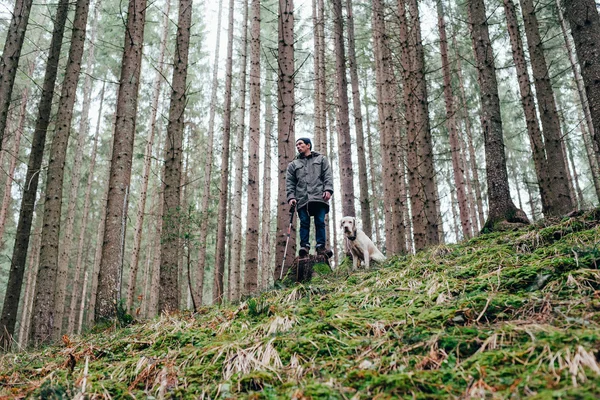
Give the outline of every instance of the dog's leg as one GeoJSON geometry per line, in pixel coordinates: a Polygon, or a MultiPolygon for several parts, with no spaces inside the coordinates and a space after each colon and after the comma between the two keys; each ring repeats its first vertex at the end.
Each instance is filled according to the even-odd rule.
{"type": "Polygon", "coordinates": [[[370,267],[370,255],[368,250],[367,249],[364,253],[364,259],[365,269],[369,269],[370,267]]]}
{"type": "Polygon", "coordinates": [[[360,262],[358,256],[352,254],[353,260],[353,271],[357,270],[360,262]]]}

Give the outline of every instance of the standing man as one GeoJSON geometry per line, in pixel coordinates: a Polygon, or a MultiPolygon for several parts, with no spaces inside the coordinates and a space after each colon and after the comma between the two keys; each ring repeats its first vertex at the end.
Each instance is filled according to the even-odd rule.
{"type": "Polygon", "coordinates": [[[314,217],[316,236],[316,252],[331,257],[331,251],[326,249],[325,215],[329,212],[329,201],[333,193],[333,178],[330,165],[326,157],[312,150],[312,144],[310,138],[298,138],[296,144],[298,154],[294,160],[288,164],[286,179],[286,189],[288,204],[292,207],[297,207],[298,214],[300,221],[300,245],[299,256],[304,257],[308,255],[310,248],[309,234],[310,230],[310,216],[314,217]]]}

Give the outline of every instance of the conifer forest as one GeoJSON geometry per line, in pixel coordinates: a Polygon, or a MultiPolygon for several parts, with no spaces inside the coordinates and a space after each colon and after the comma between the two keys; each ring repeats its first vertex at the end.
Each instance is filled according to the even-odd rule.
{"type": "Polygon", "coordinates": [[[52,1],[0,0],[0,285],[0,350],[15,351],[55,343],[110,321],[134,318],[139,321],[214,305],[232,305],[272,288],[298,254],[297,219],[293,218],[289,242],[290,209],[285,191],[287,165],[297,156],[296,138],[309,137],[314,150],[327,157],[333,170],[334,190],[326,227],[333,269],[342,264],[346,253],[340,219],[353,215],[364,231],[387,257],[417,256],[433,248],[471,240],[482,235],[571,216],[598,206],[600,195],[600,16],[596,0],[154,0],[56,0],[52,1]]]}

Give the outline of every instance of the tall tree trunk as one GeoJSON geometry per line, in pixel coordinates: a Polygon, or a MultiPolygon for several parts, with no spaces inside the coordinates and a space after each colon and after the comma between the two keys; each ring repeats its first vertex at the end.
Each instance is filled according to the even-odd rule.
{"type": "Polygon", "coordinates": [[[41,218],[37,218],[36,221],[37,226],[33,233],[33,240],[31,244],[31,251],[28,252],[27,273],[27,281],[25,291],[23,295],[23,300],[19,333],[19,343],[22,348],[27,347],[29,336],[33,303],[37,276],[37,268],[38,264],[37,259],[39,252],[41,233],[41,222],[41,218]]]}
{"type": "Polygon", "coordinates": [[[336,74],[337,104],[338,154],[340,173],[342,214],[345,216],[355,216],[354,197],[353,170],[351,152],[351,140],[350,136],[348,100],[347,90],[346,61],[343,28],[343,21],[342,0],[333,0],[334,24],[334,39],[336,74]]]}
{"type": "Polygon", "coordinates": [[[529,223],[526,214],[515,206],[510,196],[505,153],[497,83],[495,73],[495,65],[492,46],[490,41],[486,14],[483,0],[473,0],[468,3],[469,22],[478,73],[478,80],[480,87],[481,115],[481,124],[484,136],[489,208],[488,218],[484,227],[491,230],[498,221],[529,223]]]}
{"type": "MultiPolygon", "coordinates": [[[[73,280],[73,287],[75,291],[79,286],[79,279],[83,264],[84,248],[84,243],[87,237],[87,224],[89,216],[91,199],[91,192],[94,180],[95,174],[96,159],[100,132],[100,127],[103,107],[106,83],[104,81],[100,95],[100,101],[98,111],[98,116],[93,143],[92,152],[90,158],[88,172],[88,178],[85,195],[82,217],[79,235],[77,255],[75,270],[75,276],[73,280]]],[[[75,317],[77,302],[76,296],[72,296],[70,304],[70,309],[67,327],[67,334],[73,334],[75,326],[75,317]]],[[[82,298],[82,303],[86,300],[82,298]]],[[[86,271],[88,270],[86,262],[86,271]]]]}
{"type": "MultiPolygon", "coordinates": [[[[339,266],[339,260],[338,251],[335,251],[336,246],[338,242],[337,236],[337,232],[336,211],[336,202],[332,200],[331,205],[331,222],[334,227],[332,237],[332,247],[334,254],[334,262],[336,266],[339,266]]],[[[329,126],[329,135],[330,137],[328,141],[330,146],[329,153],[332,155],[331,160],[332,166],[336,157],[332,156],[335,154],[334,149],[334,137],[335,125],[333,113],[331,107],[329,109],[329,117],[330,121],[329,126]]]]}
{"type": "MultiPolygon", "coordinates": [[[[271,223],[271,183],[272,139],[273,116],[270,78],[266,79],[265,96],[264,139],[263,180],[261,228],[261,235],[260,258],[259,265],[262,273],[261,284],[262,289],[267,289],[272,273],[272,261],[271,252],[272,244],[270,227],[271,223]]],[[[269,78],[273,75],[269,74],[269,78]]]]}
{"type": "Polygon", "coordinates": [[[22,286],[24,268],[26,261],[38,183],[44,151],[46,134],[49,123],[54,89],[63,37],[68,10],[68,4],[67,0],[61,0],[58,4],[56,13],[53,33],[46,68],[43,86],[38,108],[38,112],[27,170],[23,194],[21,201],[19,217],[11,261],[9,276],[0,323],[0,346],[10,346],[10,338],[14,333],[19,300],[22,286]]]}
{"type": "MultiPolygon", "coordinates": [[[[287,201],[285,187],[287,166],[295,158],[295,88],[294,77],[295,73],[294,58],[294,5],[293,0],[279,0],[278,29],[278,99],[277,103],[278,115],[278,189],[277,216],[276,265],[274,272],[274,280],[278,280],[285,271],[281,271],[286,243],[286,234],[290,221],[289,207],[287,201]]],[[[292,227],[287,254],[295,254],[295,223],[292,227]]],[[[289,263],[282,268],[289,267],[289,263]]],[[[291,257],[286,260],[294,259],[291,257]]]]}
{"type": "Polygon", "coordinates": [[[600,154],[600,17],[594,0],[563,0],[565,15],[570,24],[571,30],[584,84],[593,125],[593,136],[595,144],[595,151],[597,155],[600,154]]]}
{"type": "Polygon", "coordinates": [[[324,0],[317,0],[317,12],[318,22],[316,28],[317,32],[316,37],[318,44],[315,51],[317,53],[318,69],[318,74],[316,78],[318,97],[318,108],[316,108],[318,115],[317,121],[320,125],[316,127],[319,135],[315,134],[316,138],[321,137],[317,142],[317,150],[327,155],[328,132],[327,134],[327,99],[326,76],[326,57],[325,52],[326,48],[325,41],[325,13],[324,0]]]}
{"type": "Polygon", "coordinates": [[[229,168],[230,150],[231,116],[232,65],[233,47],[234,5],[234,0],[229,0],[229,6],[228,29],[228,38],[226,62],[226,72],[223,125],[223,129],[221,167],[221,174],[219,186],[220,190],[217,223],[217,239],[215,257],[215,263],[213,297],[213,302],[220,305],[223,300],[224,294],[223,282],[225,270],[225,261],[226,255],[225,251],[226,229],[228,201],[228,188],[229,168]]]}
{"type": "Polygon", "coordinates": [[[449,134],[450,147],[454,179],[454,185],[458,204],[460,224],[462,231],[463,238],[469,239],[472,235],[472,226],[469,214],[466,192],[465,175],[461,161],[461,151],[460,140],[456,120],[456,108],[454,100],[454,95],[452,90],[450,64],[448,54],[448,47],[445,18],[444,10],[442,0],[437,0],[438,27],[440,38],[440,50],[442,62],[444,85],[444,96],[446,108],[446,123],[449,134]]]}
{"type": "Polygon", "coordinates": [[[126,227],[126,218],[130,185],[133,147],[137,116],[137,103],[145,22],[146,0],[129,0],[124,49],[121,68],[120,85],[117,98],[116,118],[112,158],[110,168],[108,198],[106,208],[105,228],[98,284],[98,290],[94,313],[96,321],[115,318],[116,312],[116,307],[121,297],[121,286],[123,262],[124,242],[126,227]]]}
{"type": "Polygon", "coordinates": [[[179,0],[179,9],[176,45],[173,66],[172,90],[167,131],[166,154],[164,167],[165,171],[164,181],[165,185],[161,240],[161,256],[159,306],[160,312],[172,312],[178,310],[180,294],[178,279],[178,263],[179,239],[181,228],[181,213],[180,206],[181,195],[182,155],[185,107],[187,102],[186,89],[192,10],[192,0],[179,0]]]}
{"type": "Polygon", "coordinates": [[[6,128],[14,83],[27,27],[32,4],[32,0],[16,0],[10,24],[8,28],[2,56],[0,58],[0,150],[2,150],[2,145],[6,128]]]}
{"type": "MultiPolygon", "coordinates": [[[[240,62],[239,83],[239,100],[235,155],[233,162],[235,170],[234,188],[232,195],[232,204],[231,211],[235,217],[232,218],[231,229],[231,256],[229,266],[229,301],[236,301],[240,299],[242,289],[240,285],[241,281],[242,263],[242,249],[243,245],[242,234],[242,202],[244,193],[243,188],[244,160],[244,150],[246,147],[246,132],[245,117],[246,113],[247,51],[248,43],[247,38],[248,26],[248,1],[243,1],[242,24],[242,34],[239,53],[240,62]]],[[[253,138],[248,138],[249,142],[253,138]]]]}
{"type": "Polygon", "coordinates": [[[549,184],[549,193],[551,200],[547,210],[544,210],[544,215],[551,216],[562,216],[573,210],[574,204],[569,192],[568,168],[561,138],[561,127],[547,65],[543,51],[543,47],[533,0],[521,0],[524,23],[536,92],[537,101],[540,113],[547,161],[553,168],[547,168],[549,184]]]}
{"type": "Polygon", "coordinates": [[[198,269],[196,285],[198,293],[198,298],[202,298],[205,273],[206,250],[207,246],[209,204],[210,198],[211,175],[213,164],[214,130],[217,100],[219,61],[220,39],[222,8],[223,0],[219,0],[216,34],[216,41],[215,56],[213,64],[213,73],[211,87],[211,101],[210,105],[208,130],[206,142],[206,158],[204,170],[204,184],[200,210],[200,223],[199,248],[197,269],[198,269]]]}
{"type": "Polygon", "coordinates": [[[247,204],[247,224],[244,284],[244,295],[250,295],[256,293],[258,287],[259,225],[259,207],[260,203],[259,188],[259,175],[260,109],[261,92],[260,87],[261,80],[260,63],[260,0],[252,0],[252,13],[250,47],[250,99],[249,134],[247,204]]]}
{"type": "Polygon", "coordinates": [[[156,125],[158,110],[158,103],[160,98],[164,73],[164,60],[169,29],[169,16],[171,0],[166,0],[163,11],[162,31],[157,64],[157,70],[154,78],[151,105],[151,114],[149,127],[149,136],[145,147],[144,160],[140,193],[137,205],[137,212],[133,247],[130,264],[129,286],[128,287],[126,303],[126,309],[130,311],[132,310],[136,289],[136,284],[138,267],[146,204],[148,186],[150,174],[152,157],[152,151],[157,128],[156,125]]]}
{"type": "Polygon", "coordinates": [[[362,227],[363,231],[370,237],[372,236],[371,215],[371,208],[370,199],[368,191],[368,181],[365,145],[363,127],[363,121],[359,88],[359,82],[356,57],[355,44],[354,19],[352,5],[352,0],[346,0],[347,14],[348,50],[348,57],[350,74],[352,91],[353,110],[356,134],[356,148],[358,160],[358,167],[360,198],[360,203],[362,227]]]}
{"type": "Polygon", "coordinates": [[[85,42],[89,0],[78,0],[74,17],[71,44],[57,115],[54,134],[50,151],[47,174],[42,231],[41,235],[40,262],[33,311],[32,336],[36,346],[51,340],[50,334],[57,340],[62,332],[62,327],[65,303],[68,265],[59,265],[59,246],[64,176],[64,172],[74,106],[85,42]]]}
{"type": "Polygon", "coordinates": [[[395,80],[390,64],[390,56],[383,11],[383,5],[381,0],[372,1],[373,8],[372,15],[372,27],[374,48],[379,121],[379,128],[381,140],[383,194],[385,215],[385,234],[386,246],[389,253],[398,253],[406,251],[405,236],[405,227],[403,221],[403,206],[404,202],[401,197],[400,182],[403,177],[400,171],[398,160],[398,149],[394,134],[397,130],[396,109],[396,97],[395,80]]]}
{"type": "Polygon", "coordinates": [[[531,88],[531,83],[527,66],[516,13],[514,4],[512,0],[504,0],[504,6],[508,30],[510,36],[513,58],[515,64],[521,97],[521,102],[523,109],[532,152],[535,170],[539,186],[539,190],[545,214],[552,208],[552,200],[550,183],[548,177],[548,168],[543,140],[541,131],[539,127],[538,118],[535,102],[531,88]]]}
{"type": "MultiPolygon", "coordinates": [[[[375,205],[373,208],[373,221],[376,243],[381,246],[383,243],[380,232],[380,225],[381,219],[379,211],[380,211],[380,203],[381,199],[379,195],[380,194],[379,185],[380,179],[379,174],[376,174],[375,169],[374,147],[372,141],[371,124],[370,117],[369,102],[366,98],[366,93],[365,95],[365,111],[366,127],[368,150],[368,154],[370,178],[369,181],[371,185],[372,200],[371,204],[375,205]]],[[[365,94],[367,85],[365,85],[365,90],[363,91],[365,94]]]]}

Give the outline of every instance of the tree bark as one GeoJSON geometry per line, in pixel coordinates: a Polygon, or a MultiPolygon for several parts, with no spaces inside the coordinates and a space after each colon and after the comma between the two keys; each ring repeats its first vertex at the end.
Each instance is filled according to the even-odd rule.
{"type": "Polygon", "coordinates": [[[538,118],[535,102],[531,88],[531,83],[527,66],[516,13],[514,4],[512,0],[504,0],[504,6],[508,30],[510,36],[513,58],[515,64],[521,97],[521,102],[523,109],[532,152],[535,170],[539,186],[539,190],[544,210],[547,212],[551,209],[552,200],[550,183],[548,177],[548,166],[542,134],[539,127],[538,118]]]}
{"type": "Polygon", "coordinates": [[[43,86],[38,108],[38,112],[27,170],[24,190],[21,202],[19,217],[11,261],[9,276],[0,325],[0,346],[10,345],[10,338],[14,333],[14,329],[17,314],[30,235],[40,170],[44,152],[46,133],[50,118],[54,89],[68,8],[67,0],[63,0],[58,3],[53,32],[46,68],[43,86]]]}
{"type": "Polygon", "coordinates": [[[219,186],[220,190],[217,223],[217,239],[215,257],[215,269],[213,293],[213,302],[217,304],[221,304],[224,296],[224,289],[223,284],[225,269],[225,261],[226,255],[225,251],[226,229],[228,201],[228,189],[230,146],[231,120],[231,100],[232,78],[233,33],[234,19],[234,1],[230,0],[229,4],[228,31],[228,38],[226,62],[225,101],[224,107],[222,148],[221,167],[221,174],[219,186]]]}
{"type": "Polygon", "coordinates": [[[495,223],[502,221],[528,223],[527,215],[515,206],[510,196],[502,127],[498,89],[495,73],[495,65],[493,51],[490,40],[485,9],[483,0],[473,0],[468,3],[469,22],[478,73],[478,80],[480,87],[481,115],[481,124],[484,137],[485,149],[489,208],[488,216],[484,229],[493,230],[495,223]]]}
{"type": "MultiPolygon", "coordinates": [[[[279,187],[278,194],[276,253],[276,267],[274,271],[274,280],[278,280],[280,275],[284,274],[291,263],[288,261],[284,268],[283,274],[281,270],[286,244],[287,232],[290,221],[289,206],[287,202],[285,187],[287,166],[294,158],[296,154],[295,147],[295,87],[294,76],[295,72],[294,61],[294,5],[293,0],[279,0],[278,33],[278,99],[277,103],[278,115],[278,183],[279,187]]],[[[286,254],[295,254],[296,246],[295,224],[293,224],[286,254]]],[[[285,259],[291,261],[293,256],[285,259]]]]}
{"type": "Polygon", "coordinates": [[[151,105],[151,112],[149,128],[149,136],[145,147],[141,186],[140,193],[137,205],[137,212],[133,247],[130,264],[129,284],[127,293],[126,306],[126,310],[132,311],[136,289],[137,275],[141,245],[148,187],[151,167],[152,153],[157,128],[156,126],[158,110],[158,103],[160,98],[164,73],[164,60],[169,29],[169,16],[171,0],[167,0],[164,5],[161,38],[159,49],[159,55],[157,63],[157,70],[154,78],[151,105]]]}
{"type": "Polygon", "coordinates": [[[178,260],[182,213],[180,209],[181,194],[182,156],[184,121],[184,115],[187,99],[186,90],[192,9],[192,0],[179,0],[178,23],[173,66],[172,90],[167,131],[166,154],[164,167],[165,173],[164,181],[165,185],[164,196],[161,241],[161,257],[159,303],[159,312],[172,312],[179,309],[180,293],[178,279],[178,260]]]}
{"type": "Polygon", "coordinates": [[[242,34],[239,53],[240,61],[239,82],[239,99],[236,143],[233,162],[235,173],[232,203],[232,210],[233,216],[231,226],[231,256],[229,266],[229,300],[234,302],[240,299],[242,293],[241,282],[241,271],[243,270],[242,251],[243,244],[242,235],[242,202],[244,193],[243,188],[244,160],[244,150],[246,147],[246,142],[252,140],[251,136],[246,140],[246,131],[245,118],[246,112],[247,52],[248,42],[247,38],[248,26],[248,1],[243,1],[242,24],[242,34]]]}
{"type": "Polygon", "coordinates": [[[392,254],[406,251],[405,236],[405,227],[403,221],[403,206],[404,202],[401,196],[400,181],[403,177],[400,171],[398,160],[398,150],[395,135],[397,130],[396,109],[396,97],[395,80],[390,64],[389,44],[387,39],[382,0],[374,0],[372,3],[373,7],[372,16],[372,27],[374,49],[379,120],[379,126],[381,141],[383,194],[385,215],[385,234],[387,251],[392,254]]]}
{"type": "Polygon", "coordinates": [[[351,151],[351,143],[349,121],[348,95],[347,92],[346,60],[343,29],[343,21],[342,0],[333,0],[334,26],[334,39],[336,74],[337,104],[338,156],[340,172],[342,216],[356,216],[354,204],[354,188],[353,179],[354,175],[353,171],[351,151]]]}
{"type": "Polygon", "coordinates": [[[570,24],[571,30],[584,84],[593,125],[593,136],[595,144],[595,151],[597,155],[600,154],[600,17],[594,0],[563,0],[565,15],[570,24]]]}
{"type": "Polygon", "coordinates": [[[13,88],[27,27],[32,4],[32,0],[16,0],[10,24],[8,28],[2,56],[0,58],[0,150],[2,150],[2,146],[7,123],[13,88]]]}
{"type": "Polygon", "coordinates": [[[260,85],[261,76],[260,67],[260,23],[261,19],[260,8],[260,0],[251,0],[252,12],[250,46],[250,104],[248,166],[247,205],[247,223],[245,265],[244,284],[244,294],[248,296],[257,292],[258,287],[259,227],[259,207],[260,203],[259,188],[259,179],[260,105],[261,96],[260,85]]]}
{"type": "Polygon", "coordinates": [[[271,219],[271,184],[272,138],[273,116],[270,78],[267,81],[265,89],[265,105],[264,136],[265,142],[264,146],[263,173],[262,213],[261,222],[261,240],[259,265],[262,273],[261,282],[261,288],[266,289],[269,285],[272,274],[272,244],[270,227],[271,219]]]}
{"type": "Polygon", "coordinates": [[[126,217],[131,176],[132,155],[136,124],[137,103],[145,22],[146,0],[130,0],[129,3],[119,89],[117,99],[115,130],[110,170],[108,196],[106,208],[105,228],[98,283],[98,290],[94,313],[96,321],[111,319],[116,316],[116,308],[120,298],[123,262],[124,242],[126,227],[126,217]]]}
{"type": "Polygon", "coordinates": [[[544,195],[550,195],[550,201],[543,213],[547,216],[559,216],[566,215],[574,209],[574,204],[569,191],[567,158],[562,143],[560,122],[555,101],[554,94],[545,57],[533,0],[521,0],[524,23],[536,92],[537,101],[541,119],[547,162],[551,168],[547,168],[549,187],[549,192],[544,195]]]}

